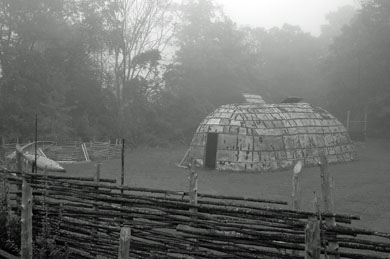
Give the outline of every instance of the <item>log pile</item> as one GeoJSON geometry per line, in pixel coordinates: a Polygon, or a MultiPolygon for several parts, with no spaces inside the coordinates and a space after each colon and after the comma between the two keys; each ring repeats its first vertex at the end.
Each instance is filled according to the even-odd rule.
{"type": "MultiPolygon", "coordinates": [[[[70,258],[93,258],[98,255],[108,258],[117,258],[121,227],[126,226],[131,228],[130,258],[303,258],[305,247],[305,228],[309,218],[327,218],[329,214],[287,209],[286,202],[266,199],[197,194],[197,203],[190,202],[190,191],[183,192],[115,185],[115,180],[101,179],[97,183],[94,178],[37,175],[25,174],[22,178],[19,173],[13,174],[4,172],[0,174],[9,183],[20,184],[23,178],[32,186],[34,195],[33,228],[38,232],[48,225],[48,235],[55,237],[56,243],[68,247],[71,251],[70,258]]],[[[326,250],[326,242],[337,242],[339,246],[339,256],[346,258],[385,258],[390,252],[390,234],[360,229],[350,226],[353,220],[359,220],[358,216],[352,215],[332,214],[336,221],[336,226],[328,227],[321,221],[321,253],[334,253],[326,250]]],[[[8,195],[19,194],[16,190],[8,195]]]]}

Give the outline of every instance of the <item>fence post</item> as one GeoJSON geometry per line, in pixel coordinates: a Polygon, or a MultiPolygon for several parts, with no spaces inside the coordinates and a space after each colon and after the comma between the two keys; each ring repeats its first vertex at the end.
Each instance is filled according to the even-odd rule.
{"type": "Polygon", "coordinates": [[[44,222],[43,227],[45,242],[45,258],[49,258],[48,244],[47,240],[49,235],[49,231],[48,212],[48,208],[46,200],[47,199],[48,189],[48,183],[47,178],[48,180],[47,173],[47,167],[46,165],[43,172],[44,174],[44,185],[43,200],[44,218],[44,222]]]}
{"type": "Polygon", "coordinates": [[[3,183],[3,189],[4,195],[2,203],[4,203],[4,204],[6,211],[5,225],[8,235],[9,233],[9,221],[11,218],[12,211],[11,210],[9,195],[9,185],[8,180],[6,175],[2,175],[0,178],[0,182],[2,179],[3,183]]]}
{"type": "MultiPolygon", "coordinates": [[[[191,205],[196,205],[198,204],[198,200],[197,193],[198,193],[197,186],[198,176],[195,170],[195,160],[193,159],[191,159],[190,168],[189,166],[190,171],[189,182],[189,201],[191,205]]],[[[192,218],[195,219],[197,218],[196,214],[198,210],[196,209],[198,208],[190,208],[190,212],[193,214],[192,218]]]]}
{"type": "MultiPolygon", "coordinates": [[[[99,239],[98,232],[98,228],[97,226],[99,222],[99,220],[98,216],[95,215],[94,219],[94,223],[95,227],[94,226],[91,232],[92,236],[91,246],[93,246],[93,243],[94,241],[99,239]]],[[[99,162],[96,166],[95,176],[94,179],[96,184],[98,185],[100,182],[100,164],[99,162]]],[[[97,202],[99,193],[99,188],[97,185],[95,188],[95,197],[94,201],[97,202]]],[[[94,205],[94,210],[96,214],[97,214],[99,210],[98,205],[94,205]]],[[[97,258],[97,254],[93,252],[94,250],[93,248],[92,251],[91,255],[96,258],[97,258]]]]}
{"type": "MultiPolygon", "coordinates": [[[[297,210],[301,209],[301,196],[302,198],[301,191],[301,179],[300,175],[303,168],[303,163],[300,159],[295,165],[293,169],[292,184],[292,209],[297,210]]],[[[292,255],[299,255],[299,251],[295,250],[292,250],[292,255]]]]}
{"type": "Polygon", "coordinates": [[[17,149],[16,152],[16,168],[18,172],[22,173],[23,169],[22,158],[22,154],[20,154],[20,151],[19,153],[17,149]]]}
{"type": "MultiPolygon", "coordinates": [[[[20,175],[22,178],[23,174],[23,167],[22,154],[16,150],[16,171],[20,172],[20,175]]],[[[16,182],[16,186],[18,193],[16,196],[17,197],[16,201],[18,206],[18,208],[20,208],[21,202],[21,194],[20,194],[22,191],[22,185],[18,182],[17,184],[16,182]]]]}
{"type": "Polygon", "coordinates": [[[7,176],[4,176],[4,194],[4,200],[7,212],[7,223],[10,218],[11,214],[11,210],[10,197],[9,193],[10,189],[10,185],[8,181],[7,176]]]}
{"type": "Polygon", "coordinates": [[[305,230],[305,259],[319,259],[320,257],[320,227],[319,222],[316,216],[309,216],[307,224],[305,230]]]}
{"type": "MultiPolygon", "coordinates": [[[[333,189],[334,185],[333,178],[329,173],[328,162],[326,156],[321,156],[320,161],[321,181],[322,197],[324,205],[324,212],[332,215],[334,208],[334,200],[333,189]]],[[[337,241],[335,242],[329,242],[327,249],[331,252],[338,252],[339,247],[337,241]]],[[[336,226],[335,216],[326,216],[325,219],[326,226],[336,226]]],[[[337,259],[341,257],[337,254],[333,254],[328,257],[331,259],[337,259]]]]}
{"type": "Polygon", "coordinates": [[[21,259],[32,259],[33,254],[32,245],[32,191],[31,187],[23,177],[22,191],[21,220],[21,259]]]}
{"type": "Polygon", "coordinates": [[[293,169],[292,186],[292,207],[294,210],[298,210],[301,209],[301,179],[300,174],[303,168],[303,163],[302,161],[298,161],[294,167],[293,169]]]}
{"type": "Polygon", "coordinates": [[[349,131],[350,125],[350,113],[351,113],[348,109],[347,114],[347,120],[346,125],[347,131],[349,131]]]}
{"type": "Polygon", "coordinates": [[[122,227],[120,233],[119,249],[118,254],[118,259],[127,259],[129,258],[130,246],[131,231],[130,227],[122,227]]]}
{"type": "MultiPolygon", "coordinates": [[[[125,145],[125,140],[123,137],[122,141],[121,158],[121,185],[123,188],[124,182],[124,161],[125,145]]],[[[123,189],[121,189],[121,193],[123,196],[123,189]]]]}
{"type": "MultiPolygon", "coordinates": [[[[189,168],[190,173],[189,178],[189,201],[190,205],[197,205],[198,203],[198,199],[197,192],[198,194],[197,184],[198,176],[195,169],[196,165],[195,159],[192,158],[190,159],[189,168]]],[[[197,215],[198,209],[193,207],[190,207],[189,211],[191,215],[192,222],[196,221],[197,219],[197,215]]],[[[194,237],[194,245],[191,249],[196,250],[198,249],[198,239],[194,237]]]]}

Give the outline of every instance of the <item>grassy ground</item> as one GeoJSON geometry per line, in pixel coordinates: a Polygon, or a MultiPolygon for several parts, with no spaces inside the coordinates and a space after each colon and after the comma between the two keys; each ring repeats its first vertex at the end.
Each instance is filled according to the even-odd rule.
{"type": "MultiPolygon", "coordinates": [[[[359,161],[345,164],[330,165],[330,169],[335,178],[335,208],[338,213],[361,215],[361,221],[355,222],[354,226],[360,226],[381,231],[390,232],[390,161],[390,141],[376,140],[370,140],[363,144],[358,144],[359,161]]],[[[188,171],[176,166],[186,151],[186,147],[171,149],[137,149],[127,154],[125,160],[125,181],[127,185],[175,190],[188,190],[188,171]]],[[[286,171],[263,174],[224,172],[205,170],[198,172],[199,176],[198,186],[199,192],[219,194],[280,199],[289,201],[291,193],[291,171],[286,171]]],[[[314,195],[321,196],[319,168],[314,167],[304,169],[302,179],[304,209],[312,210],[312,203],[314,195]]],[[[92,176],[95,170],[95,163],[66,164],[67,175],[92,176]]],[[[103,161],[101,171],[102,177],[115,178],[120,182],[120,160],[103,161]]]]}

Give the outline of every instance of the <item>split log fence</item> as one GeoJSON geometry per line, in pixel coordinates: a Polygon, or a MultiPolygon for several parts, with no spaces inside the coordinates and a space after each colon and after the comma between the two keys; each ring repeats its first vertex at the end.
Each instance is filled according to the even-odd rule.
{"type": "MultiPolygon", "coordinates": [[[[288,208],[285,201],[205,194],[197,192],[197,176],[193,165],[189,171],[189,191],[172,191],[117,185],[116,180],[100,178],[100,169],[98,165],[95,177],[73,177],[15,172],[0,171],[0,179],[9,186],[6,194],[7,206],[17,214],[22,211],[22,255],[30,256],[33,234],[45,231],[47,236],[55,239],[57,245],[65,247],[69,250],[69,258],[238,258],[320,258],[320,254],[325,254],[329,258],[356,258],[387,259],[390,252],[390,234],[351,227],[352,220],[359,220],[358,216],[332,213],[331,197],[326,201],[325,210],[312,212],[288,208]],[[24,184],[22,189],[15,187],[24,184]],[[22,207],[16,203],[22,201],[22,207]],[[30,200],[33,207],[28,206],[30,200]]],[[[329,193],[331,178],[325,160],[321,160],[321,173],[324,193],[329,193]]],[[[293,194],[294,201],[298,196],[293,194]]],[[[302,169],[298,168],[296,174],[302,169]]]]}

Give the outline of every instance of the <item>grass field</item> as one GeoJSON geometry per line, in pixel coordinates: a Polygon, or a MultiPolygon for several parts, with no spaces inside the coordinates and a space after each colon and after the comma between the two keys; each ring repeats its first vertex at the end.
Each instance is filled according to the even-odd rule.
{"type": "MultiPolygon", "coordinates": [[[[363,144],[358,144],[359,161],[345,164],[330,165],[330,170],[335,178],[335,208],[338,213],[361,215],[361,220],[355,222],[353,226],[361,226],[380,231],[390,232],[390,140],[370,140],[363,144]]],[[[144,148],[131,151],[125,156],[125,183],[132,186],[158,188],[172,190],[188,190],[188,171],[176,166],[186,151],[186,147],[166,149],[152,149],[144,148]]],[[[223,172],[207,170],[198,171],[199,179],[198,184],[199,192],[218,194],[280,199],[290,201],[291,191],[291,171],[277,172],[264,174],[223,172]]],[[[302,174],[303,201],[305,210],[312,210],[314,194],[321,197],[319,168],[313,167],[305,168],[302,174]]],[[[65,164],[69,176],[93,176],[95,169],[95,163],[65,164]]],[[[101,172],[102,177],[115,178],[120,182],[120,160],[102,161],[101,172]]]]}

